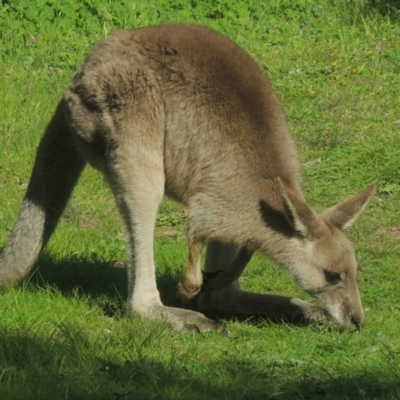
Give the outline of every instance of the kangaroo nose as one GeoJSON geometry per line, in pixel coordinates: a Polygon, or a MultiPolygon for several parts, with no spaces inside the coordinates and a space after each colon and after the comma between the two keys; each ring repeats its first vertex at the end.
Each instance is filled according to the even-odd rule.
{"type": "Polygon", "coordinates": [[[360,317],[356,315],[354,315],[351,317],[351,321],[352,323],[356,328],[358,331],[360,328],[360,326],[362,321],[360,317]]]}

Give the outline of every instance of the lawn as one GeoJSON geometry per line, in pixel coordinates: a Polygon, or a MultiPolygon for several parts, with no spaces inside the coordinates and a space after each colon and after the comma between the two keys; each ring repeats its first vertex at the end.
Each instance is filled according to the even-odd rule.
{"type": "MultiPolygon", "coordinates": [[[[65,87],[91,47],[115,29],[171,22],[189,22],[207,25],[232,38],[261,62],[281,99],[303,162],[302,176],[307,199],[316,210],[322,210],[376,182],[379,190],[356,224],[346,233],[355,245],[360,263],[359,286],[367,320],[360,331],[349,333],[322,324],[297,325],[258,318],[243,319],[225,315],[229,338],[215,334],[183,335],[164,324],[135,318],[127,319],[125,313],[126,283],[124,238],[112,195],[99,173],[87,167],[55,233],[33,271],[20,285],[0,293],[0,398],[5,399],[321,399],[400,399],[400,302],[400,284],[400,8],[396,0],[355,0],[347,1],[275,0],[261,1],[195,0],[114,1],[92,0],[14,0],[0,3],[0,247],[7,241],[28,182],[38,142],[65,87]]],[[[168,200],[163,201],[157,221],[155,250],[158,284],[166,305],[181,306],[174,295],[186,261],[185,228],[186,209],[168,200]]],[[[289,276],[264,257],[256,255],[242,276],[242,286],[249,291],[278,293],[307,299],[289,276]]],[[[187,306],[196,310],[195,299],[187,306]]]]}

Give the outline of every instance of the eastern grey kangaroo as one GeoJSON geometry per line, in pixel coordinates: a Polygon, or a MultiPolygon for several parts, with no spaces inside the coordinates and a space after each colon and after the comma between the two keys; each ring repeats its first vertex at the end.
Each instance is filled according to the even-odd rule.
{"type": "Polygon", "coordinates": [[[128,255],[128,312],[169,322],[178,330],[221,330],[221,323],[207,318],[199,312],[163,306],[156,286],[153,241],[156,213],[164,194],[188,206],[187,231],[188,261],[185,273],[178,286],[178,295],[185,303],[199,292],[199,308],[203,310],[322,321],[333,319],[340,327],[353,329],[363,322],[364,316],[356,280],[357,263],[353,247],[341,232],[355,220],[376,190],[373,186],[322,213],[316,213],[307,205],[301,185],[297,152],[278,99],[259,64],[229,39],[207,28],[191,25],[167,25],[114,32],[90,53],[66,89],[45,132],[38,149],[30,182],[11,235],[0,256],[0,287],[6,287],[19,281],[29,272],[52,234],[82,170],[87,162],[103,173],[114,195],[126,231],[128,255]],[[239,276],[255,251],[260,251],[284,268],[303,289],[319,301],[316,305],[297,299],[273,295],[248,293],[240,289],[239,276]],[[207,248],[204,278],[200,266],[200,253],[205,244],[207,248]]]}

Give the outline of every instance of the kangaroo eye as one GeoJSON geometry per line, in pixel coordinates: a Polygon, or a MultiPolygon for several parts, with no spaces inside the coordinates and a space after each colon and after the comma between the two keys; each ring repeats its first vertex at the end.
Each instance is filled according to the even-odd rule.
{"type": "Polygon", "coordinates": [[[341,281],[341,277],[340,273],[333,271],[324,270],[325,277],[328,284],[334,285],[340,282],[341,281]]]}

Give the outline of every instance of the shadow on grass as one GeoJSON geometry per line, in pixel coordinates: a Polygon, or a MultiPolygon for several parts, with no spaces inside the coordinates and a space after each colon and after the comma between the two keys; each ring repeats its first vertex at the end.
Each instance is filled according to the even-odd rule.
{"type": "Polygon", "coordinates": [[[142,356],[131,361],[127,360],[121,365],[94,355],[99,353],[90,348],[98,344],[91,344],[89,340],[73,327],[64,326],[61,335],[55,335],[53,340],[41,337],[35,333],[30,334],[13,332],[0,326],[0,398],[5,399],[107,399],[200,399],[377,399],[400,398],[400,381],[398,373],[388,369],[372,372],[358,373],[334,378],[321,371],[315,378],[293,379],[289,366],[275,365],[271,361],[263,363],[248,360],[238,355],[223,358],[217,363],[211,363],[206,360],[195,368],[181,360],[157,361],[142,356]]]}
{"type": "MultiPolygon", "coordinates": [[[[37,264],[27,278],[29,283],[40,287],[50,286],[56,289],[66,296],[70,295],[77,292],[94,299],[98,299],[100,297],[109,299],[109,309],[105,303],[104,313],[108,316],[113,317],[117,317],[125,313],[125,304],[127,296],[127,271],[125,263],[105,261],[98,259],[90,260],[73,258],[57,260],[44,253],[40,258],[37,264]]],[[[172,273],[159,273],[157,276],[157,283],[163,303],[169,306],[180,307],[182,306],[179,300],[176,296],[176,289],[179,278],[172,273]]],[[[196,304],[193,300],[192,304],[196,304]]]]}
{"type": "MultiPolygon", "coordinates": [[[[125,304],[127,296],[127,271],[124,263],[107,262],[100,260],[89,261],[85,259],[69,259],[57,261],[44,253],[40,259],[37,265],[27,279],[30,283],[40,287],[51,286],[67,296],[77,292],[89,297],[97,301],[101,297],[101,306],[105,314],[110,317],[118,318],[125,315],[125,304]]],[[[196,297],[184,307],[176,295],[176,289],[179,277],[174,271],[161,271],[157,276],[157,283],[163,304],[174,307],[183,308],[199,311],[196,297]]],[[[238,315],[226,313],[208,313],[206,315],[211,318],[229,321],[234,320],[257,326],[266,321],[276,324],[306,325],[307,322],[300,320],[289,321],[285,319],[268,317],[264,315],[238,315]]]]}
{"type": "Polygon", "coordinates": [[[399,13],[400,11],[400,0],[372,0],[367,2],[364,6],[367,11],[377,10],[381,15],[390,17],[394,21],[400,21],[399,13]]]}
{"type": "MultiPolygon", "coordinates": [[[[126,348],[127,354],[134,354],[121,362],[107,358],[101,350],[101,343],[89,336],[91,332],[85,332],[75,326],[65,324],[57,327],[54,333],[43,335],[35,329],[19,327],[17,332],[0,323],[0,398],[20,399],[146,399],[150,398],[169,399],[336,399],[371,399],[400,398],[400,362],[395,354],[383,367],[376,366],[376,371],[364,371],[363,366],[345,376],[331,377],[329,373],[312,366],[299,369],[288,360],[277,360],[266,354],[264,359],[253,358],[247,354],[238,354],[233,350],[221,356],[217,363],[204,357],[200,363],[197,359],[192,361],[189,355],[175,357],[174,352],[167,349],[159,349],[160,357],[155,356],[149,357],[126,348]]],[[[105,296],[108,300],[104,309],[107,315],[119,317],[123,313],[127,287],[126,269],[112,263],[98,261],[91,263],[84,260],[57,261],[44,254],[29,279],[33,285],[54,287],[67,296],[77,291],[96,300],[105,296]]],[[[159,286],[164,295],[163,301],[169,305],[178,305],[175,295],[176,275],[163,273],[159,278],[159,286]]],[[[160,340],[156,338],[149,344],[156,349],[160,346],[160,340]]],[[[142,345],[132,343],[132,347],[142,345]]]]}
{"type": "Polygon", "coordinates": [[[58,290],[65,296],[69,296],[76,293],[84,295],[95,300],[100,298],[104,299],[101,303],[105,314],[111,317],[118,317],[125,313],[125,303],[127,296],[127,273],[126,269],[122,263],[107,262],[100,260],[89,261],[84,259],[70,258],[69,259],[57,260],[44,253],[40,258],[37,264],[27,278],[30,284],[40,287],[50,286],[58,290]]]}

